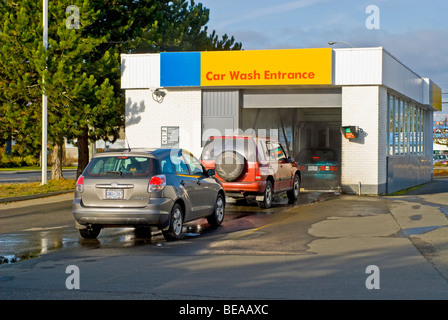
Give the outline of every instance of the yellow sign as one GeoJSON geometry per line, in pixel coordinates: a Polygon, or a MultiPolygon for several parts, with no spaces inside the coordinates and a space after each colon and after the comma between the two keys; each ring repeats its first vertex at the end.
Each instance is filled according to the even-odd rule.
{"type": "Polygon", "coordinates": [[[321,85],[332,84],[332,48],[321,48],[319,49],[292,49],[270,50],[230,51],[221,51],[201,52],[201,86],[241,86],[264,85],[321,85]]]}
{"type": "Polygon", "coordinates": [[[432,81],[432,89],[431,87],[432,93],[432,102],[431,100],[432,105],[436,110],[441,111],[442,109],[442,91],[440,87],[434,83],[432,81]]]}

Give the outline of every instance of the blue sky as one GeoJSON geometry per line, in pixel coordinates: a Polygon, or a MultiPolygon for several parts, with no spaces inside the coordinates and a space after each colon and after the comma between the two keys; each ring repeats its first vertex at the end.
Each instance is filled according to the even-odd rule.
{"type": "MultiPolygon", "coordinates": [[[[210,10],[209,31],[215,30],[220,36],[226,33],[235,37],[236,41],[242,42],[244,50],[259,49],[269,49],[323,47],[329,47],[328,41],[346,41],[357,47],[382,46],[403,63],[421,76],[431,78],[441,87],[443,92],[448,92],[448,0],[370,0],[287,0],[283,1],[261,0],[197,0],[210,10]],[[370,4],[379,8],[379,29],[366,29],[366,19],[371,15],[365,11],[370,4]]],[[[443,101],[448,100],[448,95],[443,95],[443,101]]],[[[335,47],[348,47],[338,43],[335,47]]]]}

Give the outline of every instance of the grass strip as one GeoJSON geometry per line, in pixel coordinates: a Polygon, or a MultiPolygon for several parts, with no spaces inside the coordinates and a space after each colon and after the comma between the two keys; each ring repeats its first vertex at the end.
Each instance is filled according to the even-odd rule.
{"type": "Polygon", "coordinates": [[[75,179],[62,179],[60,180],[49,180],[47,184],[43,185],[42,186],[40,182],[22,183],[0,184],[0,198],[4,198],[37,194],[54,192],[61,191],[74,190],[75,184],[75,179]]]}

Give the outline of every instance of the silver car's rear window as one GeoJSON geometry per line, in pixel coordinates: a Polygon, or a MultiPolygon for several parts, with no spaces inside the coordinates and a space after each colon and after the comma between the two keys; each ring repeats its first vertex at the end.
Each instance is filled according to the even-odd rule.
{"type": "Polygon", "coordinates": [[[158,162],[155,158],[140,156],[123,156],[105,156],[92,159],[84,173],[84,176],[104,176],[109,175],[128,176],[130,175],[144,177],[157,174],[158,172],[158,162]]]}

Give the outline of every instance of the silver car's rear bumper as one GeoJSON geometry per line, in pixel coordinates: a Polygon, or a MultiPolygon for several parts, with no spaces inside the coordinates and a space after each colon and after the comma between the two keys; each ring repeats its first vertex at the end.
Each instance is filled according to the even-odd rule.
{"type": "Polygon", "coordinates": [[[104,227],[113,226],[155,226],[162,229],[168,226],[169,219],[169,215],[174,204],[173,200],[166,198],[152,198],[146,207],[133,208],[107,207],[88,207],[83,205],[81,198],[75,198],[72,207],[73,216],[76,222],[76,226],[81,229],[89,225],[100,225],[104,227]]]}

